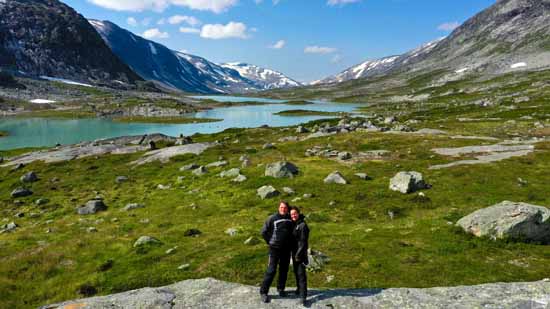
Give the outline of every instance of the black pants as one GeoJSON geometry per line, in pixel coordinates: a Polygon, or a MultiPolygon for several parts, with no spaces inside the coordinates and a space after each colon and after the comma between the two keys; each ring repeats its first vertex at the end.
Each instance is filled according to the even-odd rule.
{"type": "Polygon", "coordinates": [[[298,294],[302,299],[306,299],[307,297],[307,283],[306,266],[303,262],[301,263],[296,262],[293,256],[293,268],[296,280],[296,285],[298,290],[298,294]]]}
{"type": "Polygon", "coordinates": [[[269,248],[269,262],[268,267],[265,273],[263,282],[260,291],[261,294],[268,294],[271,285],[274,279],[277,272],[277,266],[279,266],[279,272],[277,288],[278,291],[284,291],[285,289],[289,267],[290,261],[290,250],[282,248],[269,248]]]}

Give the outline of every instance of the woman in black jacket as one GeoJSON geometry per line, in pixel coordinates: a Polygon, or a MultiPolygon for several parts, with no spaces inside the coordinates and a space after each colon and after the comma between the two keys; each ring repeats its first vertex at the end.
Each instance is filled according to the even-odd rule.
{"type": "Polygon", "coordinates": [[[300,210],[296,207],[291,207],[290,215],[294,225],[293,233],[295,241],[292,251],[292,255],[293,267],[296,279],[297,287],[296,294],[300,296],[302,304],[305,306],[307,297],[307,286],[306,265],[308,265],[308,248],[309,228],[304,220],[304,216],[300,214],[300,210]]]}

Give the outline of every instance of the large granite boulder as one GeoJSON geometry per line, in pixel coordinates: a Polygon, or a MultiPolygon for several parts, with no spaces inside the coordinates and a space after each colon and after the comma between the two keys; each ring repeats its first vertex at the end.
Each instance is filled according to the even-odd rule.
{"type": "Polygon", "coordinates": [[[30,183],[35,182],[39,180],[37,174],[34,172],[32,171],[25,174],[26,175],[21,176],[20,181],[24,183],[30,183]]]}
{"type": "Polygon", "coordinates": [[[393,191],[397,191],[406,194],[429,188],[430,186],[425,182],[421,173],[416,172],[412,171],[406,172],[400,172],[395,175],[390,181],[389,189],[393,191]]]}
{"type": "MultiPolygon", "coordinates": [[[[545,281],[537,282],[507,283],[498,283],[473,286],[443,287],[424,289],[407,288],[369,289],[341,289],[323,290],[313,289],[309,290],[311,308],[534,308],[546,309],[550,304],[550,282],[545,281]]],[[[167,286],[154,288],[146,288],[110,295],[71,301],[40,307],[44,309],[81,308],[138,308],[142,309],[165,308],[256,308],[260,309],[299,308],[296,298],[291,297],[274,299],[268,304],[262,303],[258,294],[258,287],[225,282],[209,278],[194,280],[187,280],[167,286]]]]}
{"type": "Polygon", "coordinates": [[[267,165],[265,172],[265,176],[267,176],[277,178],[292,178],[297,175],[298,175],[299,171],[299,169],[293,164],[289,162],[283,161],[279,162],[272,163],[267,165]]]}
{"type": "Polygon", "coordinates": [[[268,185],[260,187],[257,191],[257,195],[262,199],[267,199],[275,197],[279,195],[281,193],[272,186],[268,185]]]}
{"type": "Polygon", "coordinates": [[[460,219],[457,223],[463,230],[478,237],[488,237],[492,239],[512,239],[550,243],[550,210],[544,207],[523,203],[518,203],[507,201],[485,208],[476,211],[460,219]]]}
{"type": "Polygon", "coordinates": [[[80,207],[77,208],[77,213],[80,215],[85,215],[94,214],[100,211],[103,211],[107,209],[107,207],[101,199],[95,199],[89,201],[84,205],[80,207]]]}
{"type": "Polygon", "coordinates": [[[11,194],[11,195],[13,198],[17,198],[26,197],[31,195],[34,193],[30,190],[25,188],[16,188],[18,189],[13,190],[11,194]]]}
{"type": "Polygon", "coordinates": [[[340,172],[336,171],[329,175],[324,179],[324,183],[329,184],[342,184],[344,185],[349,183],[347,181],[340,172]]]}

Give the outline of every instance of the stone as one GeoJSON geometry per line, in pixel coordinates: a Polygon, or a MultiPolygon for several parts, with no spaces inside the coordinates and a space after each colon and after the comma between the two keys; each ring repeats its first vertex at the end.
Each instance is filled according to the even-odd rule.
{"type": "Polygon", "coordinates": [[[157,189],[162,190],[167,190],[171,189],[171,186],[169,185],[165,185],[159,184],[157,187],[157,189]]]}
{"type": "Polygon", "coordinates": [[[142,246],[149,245],[161,244],[161,240],[160,242],[158,239],[148,236],[142,236],[134,243],[133,248],[142,246]]]}
{"type": "Polygon", "coordinates": [[[127,182],[130,179],[126,176],[118,176],[115,181],[120,184],[121,183],[127,182]]]}
{"type": "Polygon", "coordinates": [[[283,187],[282,190],[286,195],[293,195],[295,194],[295,190],[289,187],[283,187]]]}
{"type": "Polygon", "coordinates": [[[46,204],[49,203],[49,200],[45,198],[40,198],[36,200],[35,203],[36,205],[41,206],[46,204]]]}
{"type": "Polygon", "coordinates": [[[21,163],[17,163],[17,165],[16,163],[12,169],[12,171],[15,171],[23,169],[25,166],[25,164],[21,163]]]}
{"type": "Polygon", "coordinates": [[[251,164],[251,160],[247,159],[246,159],[242,161],[241,167],[244,168],[250,167],[252,163],[251,164]]]}
{"type": "Polygon", "coordinates": [[[239,183],[241,183],[247,180],[247,177],[243,175],[239,175],[233,179],[232,182],[239,183]]]}
{"type": "Polygon", "coordinates": [[[263,145],[262,148],[262,149],[266,150],[264,149],[274,149],[275,147],[274,145],[270,143],[267,143],[263,145]]]}
{"type": "Polygon", "coordinates": [[[125,211],[129,211],[137,209],[144,208],[145,206],[141,204],[135,203],[132,203],[128,204],[121,210],[125,211]]]}
{"type": "Polygon", "coordinates": [[[182,171],[187,171],[194,170],[200,167],[200,166],[194,163],[190,164],[183,166],[178,170],[182,171]]]}
{"type": "Polygon", "coordinates": [[[197,176],[202,176],[208,173],[208,169],[204,166],[200,166],[199,168],[195,169],[192,173],[197,176]]]}
{"type": "Polygon", "coordinates": [[[246,245],[253,246],[261,243],[261,242],[257,237],[251,236],[253,237],[250,237],[244,241],[245,246],[246,245]]]}
{"type": "Polygon", "coordinates": [[[298,126],[296,130],[296,133],[301,134],[305,133],[309,133],[309,130],[306,128],[302,126],[298,126]]]}
{"type": "Polygon", "coordinates": [[[97,228],[93,227],[88,227],[87,230],[88,233],[93,233],[98,232],[97,228]]]}
{"type": "Polygon", "coordinates": [[[242,155],[239,157],[239,161],[242,162],[249,159],[249,156],[247,155],[242,155]]]}
{"type": "Polygon", "coordinates": [[[326,263],[330,262],[331,259],[320,251],[317,251],[310,248],[309,250],[308,248],[308,259],[309,263],[306,268],[310,271],[321,271],[323,267],[324,267],[326,263]]]}
{"type": "Polygon", "coordinates": [[[373,178],[369,177],[366,173],[356,173],[355,176],[363,180],[370,180],[373,178]]]}
{"type": "Polygon", "coordinates": [[[389,116],[391,117],[386,117],[383,122],[385,124],[392,124],[396,122],[397,120],[397,118],[393,116],[389,116]]]}
{"type": "Polygon", "coordinates": [[[180,265],[178,268],[178,270],[188,270],[190,268],[190,264],[182,264],[184,265],[180,265]]]}
{"type": "Polygon", "coordinates": [[[338,154],[338,159],[345,161],[346,160],[350,160],[352,158],[352,154],[348,152],[341,152],[339,153],[338,154]]]}
{"type": "Polygon", "coordinates": [[[400,192],[404,194],[412,193],[420,190],[427,189],[430,187],[428,184],[426,184],[421,173],[411,171],[407,172],[400,172],[395,175],[390,181],[390,185],[389,186],[390,190],[400,192]]]}
{"type": "Polygon", "coordinates": [[[236,228],[230,228],[226,230],[225,233],[226,234],[232,237],[237,235],[238,231],[236,228]]]}
{"type": "Polygon", "coordinates": [[[77,213],[80,215],[85,215],[94,214],[100,211],[104,211],[107,210],[107,207],[102,200],[95,199],[89,201],[84,205],[80,207],[77,208],[77,213]]]}
{"type": "Polygon", "coordinates": [[[229,162],[221,160],[223,161],[219,161],[213,162],[211,163],[206,165],[206,168],[213,168],[222,167],[228,165],[228,163],[229,162]]]}
{"type": "MultiPolygon", "coordinates": [[[[550,282],[542,280],[535,282],[507,283],[495,283],[472,286],[442,287],[422,289],[414,288],[392,288],[336,289],[311,289],[311,308],[519,308],[542,309],[550,306],[550,282]]],[[[281,309],[286,308],[298,308],[295,297],[277,298],[267,305],[261,303],[258,293],[258,287],[221,281],[210,278],[180,281],[168,286],[152,288],[148,287],[116,294],[76,300],[72,300],[57,304],[44,305],[41,309],[79,308],[190,308],[263,308],[281,309]]]]}
{"type": "Polygon", "coordinates": [[[335,171],[329,175],[324,179],[324,183],[327,184],[340,184],[345,185],[349,183],[346,181],[341,173],[337,171],[335,171]]]}
{"type": "Polygon", "coordinates": [[[263,186],[257,190],[257,195],[262,199],[267,199],[275,197],[281,194],[280,193],[280,192],[276,190],[273,186],[267,185],[265,186],[263,186]]]}
{"type": "Polygon", "coordinates": [[[505,201],[498,204],[478,210],[460,219],[456,224],[466,232],[474,235],[478,237],[487,237],[491,239],[513,239],[523,241],[533,241],[537,242],[550,243],[550,209],[540,206],[524,203],[520,203],[505,201]]]}
{"type": "Polygon", "coordinates": [[[20,181],[24,183],[30,183],[38,181],[38,177],[35,172],[32,171],[25,174],[26,175],[21,176],[20,181]]]}
{"type": "Polygon", "coordinates": [[[178,247],[177,246],[172,248],[171,248],[165,251],[166,256],[167,255],[171,255],[171,254],[175,253],[178,247]]]}
{"type": "Polygon", "coordinates": [[[185,237],[198,237],[198,236],[203,233],[199,230],[197,229],[189,229],[185,231],[184,234],[185,237]]]}
{"type": "Polygon", "coordinates": [[[265,176],[277,178],[292,178],[298,174],[299,170],[294,164],[284,161],[280,161],[282,162],[277,162],[268,164],[265,170],[265,176]]]}
{"type": "Polygon", "coordinates": [[[222,178],[230,177],[232,178],[236,177],[240,175],[240,169],[236,168],[232,168],[234,169],[227,170],[220,173],[219,176],[222,178]]]}
{"type": "Polygon", "coordinates": [[[11,192],[11,197],[16,198],[26,197],[31,195],[34,193],[30,190],[25,188],[18,188],[11,192]]]}
{"type": "Polygon", "coordinates": [[[23,218],[25,215],[25,213],[21,212],[18,213],[13,216],[16,218],[23,218]]]}
{"type": "Polygon", "coordinates": [[[10,222],[10,223],[0,226],[0,233],[12,232],[16,230],[19,226],[14,222],[10,222]]]}
{"type": "Polygon", "coordinates": [[[329,204],[329,206],[333,207],[337,205],[337,202],[335,201],[330,201],[329,204]]]}
{"type": "Polygon", "coordinates": [[[314,197],[314,194],[308,193],[305,194],[304,193],[302,197],[305,199],[309,199],[314,197]]]}

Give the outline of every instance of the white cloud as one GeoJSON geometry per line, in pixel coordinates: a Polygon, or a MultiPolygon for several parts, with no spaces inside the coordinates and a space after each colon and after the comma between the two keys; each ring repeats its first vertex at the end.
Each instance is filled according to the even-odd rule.
{"type": "Polygon", "coordinates": [[[327,3],[327,5],[332,6],[342,6],[347,4],[356,3],[360,1],[361,0],[328,0],[327,3]]]}
{"type": "Polygon", "coordinates": [[[459,27],[460,25],[461,24],[455,21],[456,22],[450,22],[444,23],[438,26],[437,29],[443,31],[452,31],[459,27]]]}
{"type": "Polygon", "coordinates": [[[170,37],[168,33],[160,31],[158,28],[151,28],[153,29],[149,29],[144,32],[143,32],[142,36],[147,39],[166,39],[170,37]]]}
{"type": "Polygon", "coordinates": [[[328,54],[336,52],[337,50],[338,49],[329,47],[313,46],[308,46],[304,49],[304,53],[319,54],[328,54]]]}
{"type": "Polygon", "coordinates": [[[245,24],[238,22],[230,22],[226,25],[220,24],[207,24],[202,27],[200,35],[201,37],[209,39],[219,39],[234,38],[245,39],[249,37],[247,31],[247,27],[245,24]]]}
{"type": "Polygon", "coordinates": [[[201,24],[201,21],[196,18],[192,16],[186,16],[178,15],[174,15],[168,19],[168,22],[173,25],[182,24],[180,23],[184,22],[191,26],[196,26],[201,24]]]}
{"type": "Polygon", "coordinates": [[[127,24],[133,27],[136,27],[138,24],[137,20],[133,17],[128,17],[126,23],[127,21],[127,24]]]}
{"type": "Polygon", "coordinates": [[[284,48],[285,44],[286,46],[286,41],[284,40],[280,40],[278,41],[272,45],[269,46],[269,48],[276,49],[280,49],[284,48]]]}
{"type": "Polygon", "coordinates": [[[216,13],[220,13],[225,11],[238,3],[238,0],[87,0],[96,5],[109,9],[121,11],[133,11],[138,12],[150,10],[161,12],[172,5],[185,7],[196,10],[211,11],[216,13]]]}
{"type": "Polygon", "coordinates": [[[196,28],[188,27],[180,27],[179,30],[182,33],[197,34],[201,32],[201,30],[196,28]]]}

